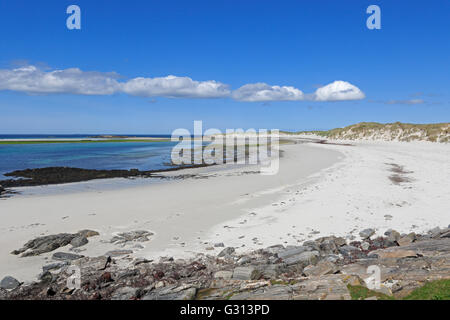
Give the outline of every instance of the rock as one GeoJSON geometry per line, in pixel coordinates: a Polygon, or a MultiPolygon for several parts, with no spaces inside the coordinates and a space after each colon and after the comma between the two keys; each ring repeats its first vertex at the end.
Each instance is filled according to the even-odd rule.
{"type": "Polygon", "coordinates": [[[310,265],[304,268],[303,273],[308,277],[317,276],[315,277],[323,275],[337,273],[338,269],[336,265],[328,261],[321,261],[316,265],[310,265]]]}
{"type": "Polygon", "coordinates": [[[52,282],[53,280],[53,275],[49,271],[45,271],[39,275],[38,278],[41,282],[48,283],[52,282]]]}
{"type": "Polygon", "coordinates": [[[87,238],[95,236],[98,236],[99,234],[99,232],[91,230],[84,229],[86,230],[82,230],[77,233],[79,237],[80,236],[85,237],[87,238]]]}
{"type": "Polygon", "coordinates": [[[386,237],[387,235],[387,240],[391,242],[398,242],[398,241],[401,237],[400,233],[394,230],[389,230],[385,232],[386,237]]]}
{"type": "Polygon", "coordinates": [[[291,257],[307,251],[311,251],[309,247],[303,246],[297,246],[299,247],[295,247],[287,248],[281,251],[276,254],[277,257],[283,259],[283,260],[289,257],[291,257]]]}
{"type": "Polygon", "coordinates": [[[243,265],[247,263],[251,262],[251,258],[247,256],[244,256],[240,258],[239,259],[237,262],[238,265],[243,265]]]}
{"type": "Polygon", "coordinates": [[[288,265],[293,265],[295,264],[301,267],[305,267],[309,265],[317,263],[319,255],[319,251],[307,251],[296,255],[294,255],[284,259],[282,260],[288,265]]]}
{"type": "Polygon", "coordinates": [[[254,280],[258,279],[261,275],[260,271],[253,267],[238,267],[234,269],[232,279],[239,280],[254,280]]]}
{"type": "Polygon", "coordinates": [[[188,286],[178,286],[180,287],[159,288],[159,290],[155,290],[151,291],[145,295],[142,299],[145,300],[194,300],[197,292],[196,288],[188,286]]]}
{"type": "Polygon", "coordinates": [[[98,283],[106,283],[113,282],[112,276],[110,272],[104,272],[98,279],[98,283]]]}
{"type": "Polygon", "coordinates": [[[213,247],[225,247],[223,243],[217,243],[213,245],[215,246],[213,247]]]}
{"type": "Polygon", "coordinates": [[[391,250],[391,248],[387,248],[389,249],[382,249],[376,250],[371,252],[371,254],[375,254],[381,259],[396,259],[410,257],[417,257],[418,253],[417,251],[413,250],[397,249],[391,250]]]}
{"type": "Polygon", "coordinates": [[[65,262],[58,262],[46,265],[45,265],[42,267],[43,271],[43,273],[47,272],[47,271],[59,269],[69,264],[67,261],[63,261],[65,262]]]}
{"type": "Polygon", "coordinates": [[[278,278],[281,273],[287,272],[287,268],[286,264],[282,263],[279,263],[275,264],[270,264],[259,266],[258,267],[258,271],[259,269],[261,273],[263,278],[268,279],[274,279],[278,278]]]}
{"type": "Polygon", "coordinates": [[[218,257],[225,257],[231,255],[235,252],[235,248],[231,247],[228,247],[224,249],[218,254],[218,257]]]}
{"type": "Polygon", "coordinates": [[[250,300],[248,299],[255,300],[287,300],[292,299],[293,290],[289,286],[283,285],[275,285],[271,286],[268,286],[254,290],[242,292],[237,292],[239,293],[232,294],[229,300],[250,300]]]}
{"type": "Polygon", "coordinates": [[[401,237],[397,242],[399,245],[400,246],[405,246],[411,244],[416,239],[416,235],[415,233],[411,233],[406,236],[401,237]]]}
{"type": "Polygon", "coordinates": [[[294,290],[293,297],[294,300],[352,300],[349,292],[347,286],[342,279],[343,275],[339,275],[329,274],[331,275],[326,275],[316,278],[301,281],[291,286],[294,290]]]}
{"type": "Polygon", "coordinates": [[[60,234],[52,235],[40,237],[34,239],[26,243],[23,248],[14,251],[11,253],[16,255],[23,253],[21,257],[33,256],[52,251],[60,247],[68,245],[76,236],[75,234],[62,233],[60,234]]]}
{"type": "Polygon", "coordinates": [[[133,253],[133,251],[131,250],[113,250],[105,253],[104,256],[108,256],[113,257],[125,255],[133,253]]]}
{"type": "Polygon", "coordinates": [[[128,287],[121,287],[115,291],[111,297],[111,300],[129,300],[135,297],[136,297],[137,292],[136,288],[128,287]]]}
{"type": "Polygon", "coordinates": [[[142,230],[138,230],[136,231],[132,231],[128,232],[120,233],[112,238],[109,242],[116,244],[126,244],[126,243],[135,241],[136,242],[145,242],[150,240],[149,237],[155,234],[152,234],[154,233],[148,231],[142,230]]]}
{"type": "Polygon", "coordinates": [[[21,285],[21,283],[16,279],[10,276],[5,276],[0,282],[0,288],[4,289],[11,290],[15,289],[21,285]]]}
{"type": "Polygon", "coordinates": [[[84,257],[85,256],[71,253],[60,252],[57,252],[52,255],[52,259],[55,260],[68,261],[72,260],[76,260],[84,257]]]}
{"type": "Polygon", "coordinates": [[[303,246],[309,248],[309,251],[320,251],[320,248],[318,243],[314,241],[310,240],[311,241],[307,241],[303,243],[303,246]]]}
{"type": "Polygon", "coordinates": [[[447,232],[443,232],[440,236],[440,238],[450,238],[450,231],[445,231],[447,232]]]}
{"type": "Polygon", "coordinates": [[[363,242],[362,244],[361,242],[361,247],[362,249],[367,251],[369,249],[370,245],[368,242],[363,242]]]}
{"type": "Polygon", "coordinates": [[[350,245],[346,245],[339,248],[339,252],[344,255],[346,255],[348,256],[353,254],[361,252],[360,251],[360,249],[356,247],[350,245]]]}
{"type": "Polygon", "coordinates": [[[431,229],[428,233],[430,234],[432,238],[435,238],[440,236],[441,230],[439,227],[438,227],[431,229]]]}
{"type": "Polygon", "coordinates": [[[74,248],[80,247],[88,243],[88,239],[86,237],[82,236],[78,236],[74,238],[70,243],[74,248]]]}
{"type": "Polygon", "coordinates": [[[218,271],[214,274],[214,278],[217,279],[231,279],[233,275],[233,272],[231,271],[218,271]]]}
{"type": "Polygon", "coordinates": [[[319,246],[320,250],[320,252],[327,254],[337,253],[338,252],[337,247],[334,241],[335,240],[329,239],[328,240],[324,240],[319,246]]]}
{"type": "Polygon", "coordinates": [[[373,235],[375,234],[375,230],[371,228],[366,229],[362,230],[359,234],[362,239],[368,239],[373,235]]]}

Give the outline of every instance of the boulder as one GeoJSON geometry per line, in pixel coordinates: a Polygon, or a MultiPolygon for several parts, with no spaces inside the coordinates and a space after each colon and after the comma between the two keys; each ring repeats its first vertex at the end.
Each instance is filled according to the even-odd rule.
{"type": "Polygon", "coordinates": [[[290,256],[282,260],[288,265],[297,265],[301,267],[305,267],[309,265],[317,263],[319,255],[319,251],[306,251],[296,255],[290,256]]]}
{"type": "Polygon", "coordinates": [[[362,230],[359,234],[362,239],[368,239],[373,235],[375,234],[375,230],[371,228],[367,228],[367,229],[362,230]]]}
{"type": "Polygon", "coordinates": [[[238,267],[234,269],[232,279],[239,280],[254,280],[258,279],[261,275],[260,271],[254,267],[238,267]]]}
{"type": "Polygon", "coordinates": [[[0,288],[4,289],[11,290],[15,289],[21,285],[21,283],[16,279],[10,276],[5,276],[0,282],[0,288]]]}
{"type": "Polygon", "coordinates": [[[218,254],[218,257],[224,257],[232,255],[235,252],[235,248],[231,247],[228,247],[224,249],[218,254]]]}
{"type": "Polygon", "coordinates": [[[70,253],[61,252],[57,252],[52,255],[52,259],[54,260],[67,261],[76,260],[84,257],[85,256],[81,255],[70,253]]]}
{"type": "Polygon", "coordinates": [[[80,247],[88,243],[88,239],[86,237],[82,236],[78,236],[74,238],[70,243],[74,248],[80,247]]]}
{"type": "Polygon", "coordinates": [[[338,271],[338,267],[335,264],[328,261],[322,260],[324,261],[320,261],[317,265],[310,265],[304,268],[303,273],[308,277],[317,276],[321,276],[323,275],[336,273],[338,271]]]}

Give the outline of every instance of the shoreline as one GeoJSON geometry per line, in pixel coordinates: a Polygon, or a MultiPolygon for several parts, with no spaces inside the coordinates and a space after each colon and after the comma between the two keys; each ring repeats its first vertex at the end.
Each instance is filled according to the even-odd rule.
{"type": "MultiPolygon", "coordinates": [[[[377,235],[390,228],[406,233],[410,231],[421,232],[434,226],[447,224],[450,201],[445,187],[450,171],[444,160],[450,155],[448,146],[429,143],[399,143],[357,142],[351,147],[342,145],[336,140],[336,144],[298,144],[282,146],[286,150],[279,166],[284,170],[269,183],[261,180],[256,168],[242,167],[227,168],[218,166],[183,170],[186,179],[178,179],[181,170],[162,174],[169,179],[155,185],[134,185],[130,188],[109,190],[94,187],[100,180],[82,183],[76,193],[58,194],[18,195],[0,202],[0,208],[12,214],[15,218],[7,217],[0,239],[5,246],[0,254],[2,268],[0,276],[10,274],[31,281],[51,256],[20,258],[9,254],[35,236],[90,229],[100,232],[100,236],[88,243],[80,254],[97,257],[111,250],[131,250],[134,258],[151,259],[166,256],[189,258],[199,253],[214,254],[221,248],[214,246],[221,243],[235,248],[239,254],[277,244],[296,245],[322,235],[346,236],[358,239],[357,231],[368,227],[374,228],[377,235]],[[108,242],[114,235],[133,230],[145,230],[155,234],[141,247],[118,247],[108,242]],[[395,174],[409,178],[396,183],[389,178],[395,174]],[[325,161],[319,169],[317,161],[325,161]],[[402,166],[401,170],[391,164],[402,166]]],[[[123,180],[112,181],[110,183],[124,186],[123,180]]]]}

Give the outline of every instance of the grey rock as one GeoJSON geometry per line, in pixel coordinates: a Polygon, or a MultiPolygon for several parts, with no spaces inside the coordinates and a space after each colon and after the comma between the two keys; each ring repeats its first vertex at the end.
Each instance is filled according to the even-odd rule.
{"type": "Polygon", "coordinates": [[[311,249],[310,247],[302,246],[297,246],[299,247],[295,247],[287,248],[281,251],[276,254],[279,258],[283,259],[283,260],[287,258],[307,251],[311,251],[311,249]]]}
{"type": "Polygon", "coordinates": [[[88,239],[86,237],[82,236],[78,236],[74,238],[70,243],[74,248],[80,247],[88,243],[88,239]]]}
{"type": "Polygon", "coordinates": [[[261,273],[257,268],[253,267],[238,267],[234,269],[232,278],[236,280],[254,280],[258,279],[261,275],[261,273]]]}
{"type": "Polygon", "coordinates": [[[16,279],[10,276],[5,276],[0,282],[0,288],[4,289],[11,290],[15,289],[21,285],[21,283],[16,279]]]}
{"type": "Polygon", "coordinates": [[[232,247],[228,247],[224,249],[218,254],[218,257],[223,257],[231,255],[235,252],[235,248],[232,247]]]}
{"type": "Polygon", "coordinates": [[[432,238],[439,237],[441,232],[441,229],[438,227],[432,229],[429,231],[429,235],[430,234],[432,238]]]}
{"type": "Polygon", "coordinates": [[[364,250],[368,250],[370,246],[371,245],[367,242],[363,242],[362,244],[361,242],[361,248],[364,250]]]}
{"type": "Polygon", "coordinates": [[[348,255],[353,253],[360,252],[360,249],[356,247],[348,245],[346,245],[339,248],[339,252],[343,254],[344,255],[348,255]]]}
{"type": "Polygon", "coordinates": [[[319,255],[319,251],[308,251],[295,255],[294,255],[284,259],[282,260],[288,265],[294,265],[294,264],[298,265],[302,267],[305,267],[309,265],[317,263],[319,255]]]}
{"type": "Polygon", "coordinates": [[[183,286],[179,287],[171,288],[164,288],[156,290],[151,291],[144,296],[141,300],[194,300],[197,292],[197,289],[193,287],[186,288],[183,286]]]}
{"type": "Polygon", "coordinates": [[[303,272],[306,276],[310,277],[315,276],[321,276],[323,275],[336,273],[338,271],[338,267],[335,264],[328,261],[321,261],[316,265],[310,265],[304,268],[303,272]]]}
{"type": "Polygon", "coordinates": [[[327,254],[336,253],[338,252],[337,247],[333,239],[327,239],[320,243],[319,248],[320,248],[320,252],[327,254]]]}
{"type": "Polygon", "coordinates": [[[131,250],[126,249],[124,250],[113,250],[106,252],[104,256],[106,256],[115,257],[130,254],[134,252],[131,250]]]}
{"type": "Polygon", "coordinates": [[[225,247],[224,243],[217,243],[213,245],[215,246],[213,247],[225,247]]]}
{"type": "Polygon", "coordinates": [[[316,241],[310,240],[309,241],[305,241],[303,244],[304,247],[306,247],[310,248],[310,251],[320,251],[320,249],[319,245],[316,241]]]}
{"type": "Polygon", "coordinates": [[[231,271],[218,271],[214,274],[214,278],[217,279],[231,279],[233,275],[233,272],[231,271]]]}
{"type": "Polygon", "coordinates": [[[67,261],[63,261],[65,262],[58,262],[46,265],[45,264],[42,268],[44,273],[51,270],[61,269],[63,267],[69,264],[67,261]]]}
{"type": "Polygon", "coordinates": [[[251,258],[247,256],[244,256],[240,258],[239,259],[237,262],[238,265],[243,265],[248,263],[251,262],[251,258]]]}
{"type": "Polygon", "coordinates": [[[116,290],[111,297],[111,300],[129,300],[136,296],[137,292],[137,290],[136,288],[128,287],[123,287],[116,290]]]}
{"type": "Polygon", "coordinates": [[[57,252],[52,255],[52,259],[55,260],[67,261],[76,260],[84,257],[85,256],[81,255],[70,253],[61,252],[57,252]]]}
{"type": "Polygon", "coordinates": [[[135,241],[136,242],[145,242],[150,240],[149,237],[155,234],[152,234],[154,233],[148,231],[142,230],[138,230],[136,231],[132,231],[128,232],[120,233],[112,238],[109,242],[116,244],[126,244],[126,243],[135,241]]]}
{"type": "Polygon", "coordinates": [[[24,247],[18,250],[13,251],[12,254],[17,255],[23,253],[21,256],[24,257],[37,255],[55,250],[60,247],[68,245],[76,236],[75,234],[62,233],[60,234],[52,235],[40,237],[34,239],[27,242],[24,247]]]}
{"type": "Polygon", "coordinates": [[[232,300],[250,300],[248,299],[255,300],[287,300],[292,299],[293,289],[286,285],[273,285],[271,286],[265,287],[250,291],[240,292],[232,295],[229,299],[232,300]]]}
{"type": "Polygon", "coordinates": [[[53,277],[52,273],[49,272],[49,271],[45,271],[39,275],[38,278],[41,282],[49,283],[53,281],[53,277]]]}
{"type": "Polygon", "coordinates": [[[371,236],[375,234],[375,230],[371,228],[366,229],[362,230],[359,234],[361,238],[366,239],[370,238],[371,236]]]}
{"type": "Polygon", "coordinates": [[[262,277],[266,279],[274,279],[278,278],[280,274],[287,272],[287,269],[286,264],[282,263],[277,263],[279,264],[270,264],[258,266],[258,270],[260,270],[262,277]]]}

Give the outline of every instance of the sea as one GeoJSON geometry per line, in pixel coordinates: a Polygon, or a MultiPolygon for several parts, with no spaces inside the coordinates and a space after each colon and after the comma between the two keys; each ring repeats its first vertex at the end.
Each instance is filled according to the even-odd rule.
{"type": "MultiPolygon", "coordinates": [[[[178,142],[166,141],[168,142],[119,142],[97,143],[60,143],[38,144],[0,144],[0,180],[9,179],[3,175],[9,172],[31,168],[37,168],[61,166],[91,169],[126,169],[155,170],[172,168],[171,159],[171,150],[178,142]]],[[[0,135],[0,139],[80,139],[98,136],[98,134],[86,135],[44,135],[0,135]]],[[[153,134],[143,135],[130,135],[123,136],[136,137],[147,137],[170,138],[170,135],[153,134]]]]}

